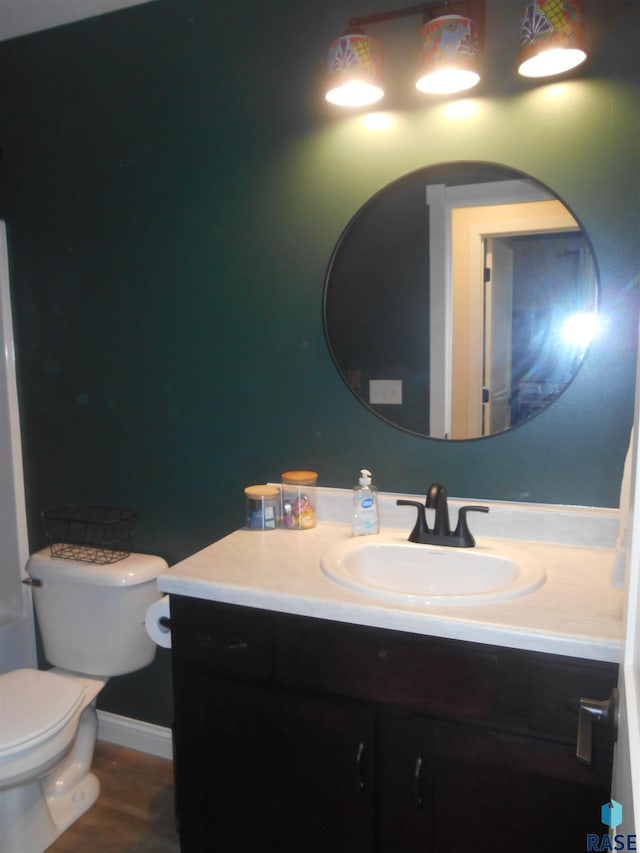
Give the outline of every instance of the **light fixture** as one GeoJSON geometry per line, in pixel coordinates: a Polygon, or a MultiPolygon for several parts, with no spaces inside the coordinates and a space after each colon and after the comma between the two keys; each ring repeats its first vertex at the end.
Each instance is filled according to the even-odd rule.
{"type": "Polygon", "coordinates": [[[520,51],[518,71],[522,76],[538,78],[551,76],[565,72],[581,64],[587,57],[584,42],[584,23],[583,0],[537,0],[528,4],[521,12],[520,33],[520,51]]]}
{"type": "Polygon", "coordinates": [[[382,98],[384,93],[381,83],[381,54],[378,42],[374,39],[357,30],[348,31],[330,44],[326,100],[335,105],[342,106],[363,106],[373,104],[382,98]]]}
{"type": "Polygon", "coordinates": [[[429,94],[453,94],[470,89],[479,82],[480,78],[477,66],[477,40],[473,32],[473,23],[471,19],[460,15],[445,15],[426,22],[420,31],[421,41],[418,61],[419,77],[415,85],[419,91],[429,94]]]}
{"type": "MultiPolygon", "coordinates": [[[[363,27],[410,15],[421,14],[423,19],[418,57],[419,76],[415,89],[428,94],[450,95],[468,90],[479,82],[478,57],[483,48],[485,0],[436,0],[431,2],[350,19],[347,31],[330,45],[326,99],[333,104],[345,107],[359,107],[374,104],[383,97],[381,48],[377,40],[364,33],[363,27]]],[[[526,77],[541,78],[560,74],[578,66],[588,57],[585,49],[583,0],[532,0],[521,12],[519,74],[526,77]]]]}
{"type": "Polygon", "coordinates": [[[476,31],[482,32],[484,24],[484,0],[436,0],[436,1],[351,19],[345,33],[330,44],[327,87],[325,99],[334,105],[350,107],[366,106],[375,103],[383,97],[381,49],[377,41],[364,33],[363,27],[408,15],[421,14],[424,22],[418,61],[420,77],[415,87],[425,93],[452,93],[462,91],[476,84],[480,78],[475,65],[478,41],[476,31]],[[448,14],[456,10],[463,14],[448,14]]]}

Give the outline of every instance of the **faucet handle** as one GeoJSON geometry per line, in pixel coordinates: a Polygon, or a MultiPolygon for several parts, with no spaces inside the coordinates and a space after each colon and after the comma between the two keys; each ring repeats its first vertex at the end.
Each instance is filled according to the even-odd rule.
{"type": "Polygon", "coordinates": [[[417,501],[397,499],[395,505],[402,506],[413,506],[417,508],[417,519],[414,527],[409,537],[409,541],[416,543],[421,543],[425,535],[429,533],[426,517],[425,508],[424,504],[417,501]]]}
{"type": "Polygon", "coordinates": [[[462,506],[459,511],[457,526],[452,536],[458,540],[455,544],[459,547],[475,547],[475,540],[468,527],[467,520],[467,516],[468,512],[472,511],[488,513],[490,507],[477,505],[462,506]]]}

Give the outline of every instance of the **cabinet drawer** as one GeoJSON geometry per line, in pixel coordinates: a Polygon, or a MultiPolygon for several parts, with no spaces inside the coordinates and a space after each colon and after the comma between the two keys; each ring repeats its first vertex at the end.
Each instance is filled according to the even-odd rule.
{"type": "Polygon", "coordinates": [[[222,675],[268,678],[273,675],[275,646],[274,637],[274,616],[269,612],[191,599],[178,596],[171,596],[171,616],[172,652],[176,659],[203,670],[222,675]]]}
{"type": "Polygon", "coordinates": [[[491,715],[496,654],[490,647],[462,644],[401,632],[387,631],[321,620],[305,620],[284,616],[278,622],[278,679],[285,683],[319,691],[324,691],[387,703],[407,705],[435,713],[465,718],[488,719],[491,715]]]}

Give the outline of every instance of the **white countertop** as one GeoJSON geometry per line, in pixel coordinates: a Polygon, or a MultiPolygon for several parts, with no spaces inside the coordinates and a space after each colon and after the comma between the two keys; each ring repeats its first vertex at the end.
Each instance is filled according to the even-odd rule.
{"type": "MultiPolygon", "coordinates": [[[[320,568],[321,554],[337,540],[350,538],[350,525],[331,520],[335,515],[348,519],[351,494],[348,490],[318,490],[318,517],[323,518],[315,529],[299,531],[279,530],[261,532],[240,529],[173,566],[157,579],[161,592],[312,617],[435,636],[618,663],[621,645],[623,592],[612,585],[610,577],[616,554],[617,511],[612,510],[487,502],[489,515],[471,514],[468,521],[480,546],[484,536],[505,538],[540,562],[546,571],[546,582],[532,594],[498,603],[481,605],[423,606],[381,600],[344,587],[327,577],[320,568]]],[[[379,496],[384,534],[396,534],[406,539],[414,523],[415,509],[395,506],[396,495],[379,496]]],[[[459,500],[450,500],[453,524],[459,500]]]]}

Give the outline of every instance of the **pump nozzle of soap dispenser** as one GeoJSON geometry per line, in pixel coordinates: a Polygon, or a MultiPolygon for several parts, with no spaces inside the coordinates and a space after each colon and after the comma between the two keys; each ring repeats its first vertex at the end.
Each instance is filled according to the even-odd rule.
{"type": "Polygon", "coordinates": [[[361,469],[359,481],[359,485],[364,486],[371,486],[371,481],[372,473],[367,469],[361,469]]]}

